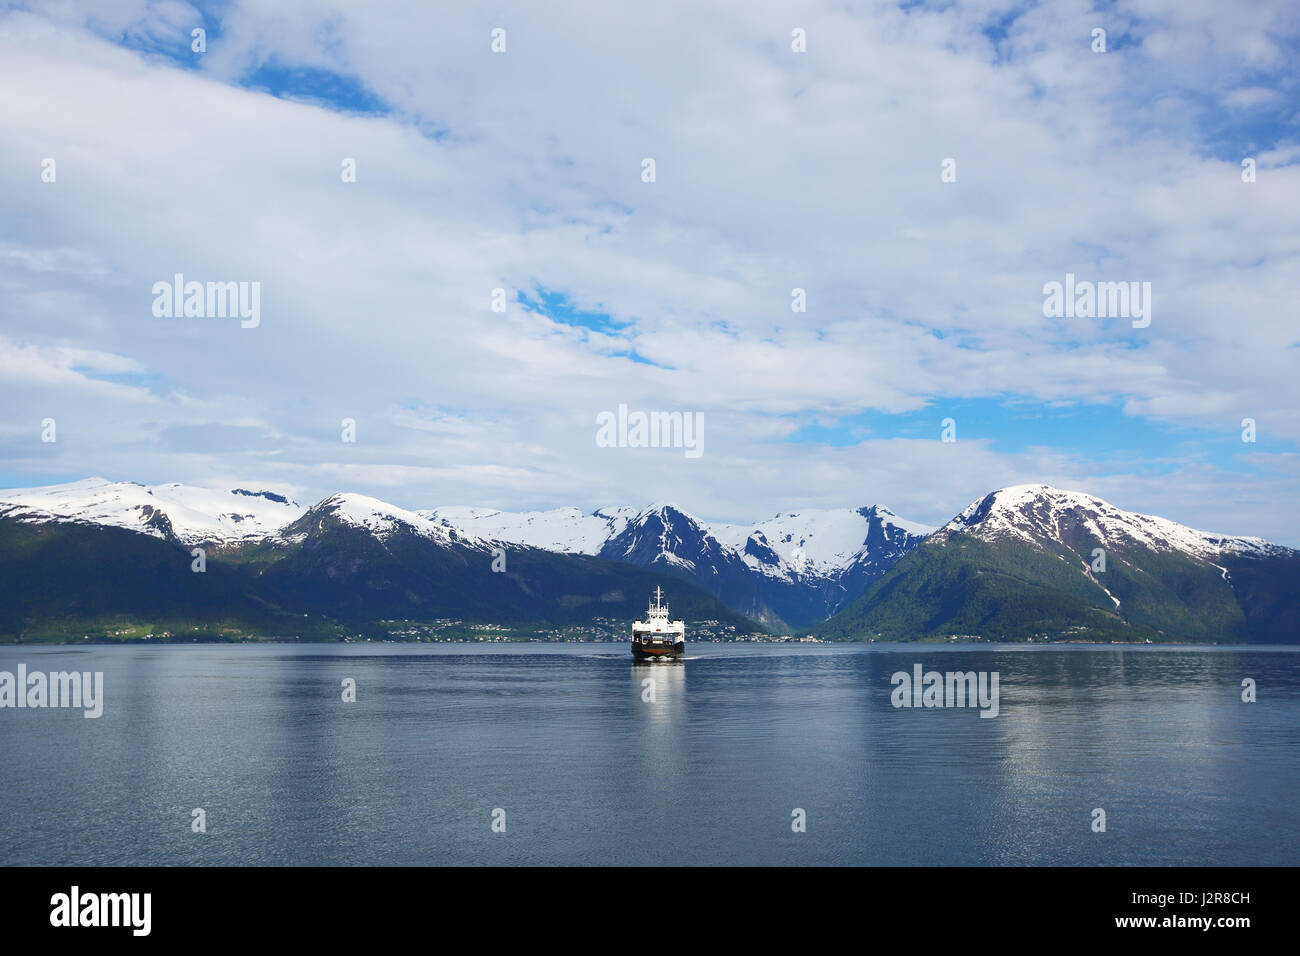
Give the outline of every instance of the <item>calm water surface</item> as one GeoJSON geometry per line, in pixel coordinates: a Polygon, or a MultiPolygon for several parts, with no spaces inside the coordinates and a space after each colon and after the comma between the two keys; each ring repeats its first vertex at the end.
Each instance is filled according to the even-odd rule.
{"type": "Polygon", "coordinates": [[[694,645],[682,664],[634,665],[624,645],[316,645],[0,648],[0,669],[103,671],[106,685],[104,715],[89,721],[79,711],[0,709],[0,864],[1295,864],[1300,862],[1300,653],[1295,649],[1193,648],[694,645]],[[894,709],[889,676],[917,663],[928,669],[1000,672],[1000,716],[983,720],[976,709],[894,709]],[[208,833],[191,833],[191,809],[206,809],[208,833]],[[1258,681],[1258,703],[1241,702],[1242,678],[1258,681]],[[1095,807],[1107,811],[1107,833],[1090,830],[1095,807]],[[357,702],[341,702],[343,679],[356,679],[357,702]],[[792,809],[806,811],[807,832],[792,832],[792,809]],[[491,832],[493,809],[505,810],[506,833],[491,832]],[[643,700],[645,678],[655,679],[655,700],[643,700]]]}

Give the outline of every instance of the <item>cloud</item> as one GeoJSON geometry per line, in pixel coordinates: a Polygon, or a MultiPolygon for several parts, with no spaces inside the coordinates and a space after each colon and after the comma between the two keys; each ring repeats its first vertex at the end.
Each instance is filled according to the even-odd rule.
{"type": "MultiPolygon", "coordinates": [[[[318,495],[348,487],[421,508],[451,501],[506,507],[669,499],[707,517],[736,518],[790,507],[883,501],[918,520],[940,521],[992,485],[1054,479],[1185,509],[1176,517],[1196,525],[1244,482],[1294,494],[1293,475],[1245,456],[1240,471],[1164,466],[1160,494],[1145,469],[1115,476],[1077,452],[1068,432],[1045,451],[1006,453],[978,433],[952,446],[876,433],[849,447],[783,440],[802,422],[872,410],[898,416],[960,398],[1123,407],[1129,415],[1217,440],[1256,417],[1267,457],[1294,452],[1300,384],[1292,370],[1300,243],[1300,170],[1285,126],[1251,128],[1260,177],[1247,185],[1222,124],[1295,99],[1292,50],[1300,28],[1288,4],[1264,4],[1243,24],[1211,4],[975,5],[938,9],[889,5],[659,5],[637,18],[589,4],[426,7],[422,5],[233,4],[216,11],[123,2],[8,14],[0,20],[0,83],[24,93],[0,102],[0,170],[10,211],[0,252],[0,304],[15,435],[55,403],[80,442],[11,457],[6,485],[57,468],[145,480],[194,480],[239,466],[318,495]],[[699,461],[595,446],[595,414],[618,405],[706,413],[706,453],[699,461]],[[1041,287],[1066,276],[1153,283],[1155,319],[1142,331],[1125,319],[1044,319],[1041,287]],[[263,322],[153,318],[150,288],[178,273],[197,281],[259,281],[263,322]],[[385,107],[363,115],[329,98],[267,93],[265,67],[340,77],[385,107]],[[518,303],[541,288],[610,321],[583,327],[518,303]],[[209,27],[208,53],[189,53],[189,22],[209,27]],[[1105,55],[1090,51],[1091,30],[1102,25],[1112,40],[1105,55]],[[339,443],[341,419],[358,421],[358,443],[339,443]],[[792,27],[807,29],[808,53],[790,52],[792,27]],[[507,29],[508,53],[491,53],[490,30],[507,29]],[[57,183],[40,181],[44,157],[58,160],[57,183]],[[956,159],[957,182],[940,181],[943,159],[956,159]],[[807,312],[791,312],[792,289],[806,290],[807,312]],[[76,349],[115,369],[54,355],[76,349]],[[656,159],[656,182],[641,182],[643,158],[656,159]],[[340,180],[343,160],[356,160],[357,182],[340,180]],[[496,288],[506,291],[507,312],[490,309],[496,288]]],[[[1257,503],[1230,513],[1248,529],[1300,541],[1300,526],[1257,503]]]]}

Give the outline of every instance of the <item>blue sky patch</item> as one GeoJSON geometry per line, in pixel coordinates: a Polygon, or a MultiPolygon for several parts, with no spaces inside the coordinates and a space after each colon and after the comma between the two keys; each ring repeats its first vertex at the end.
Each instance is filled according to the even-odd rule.
{"type": "Polygon", "coordinates": [[[264,64],[241,79],[239,85],[247,89],[264,91],[278,98],[313,103],[338,111],[364,115],[384,116],[390,111],[386,103],[354,77],[326,70],[309,67],[287,67],[273,61],[264,64]]]}
{"type": "Polygon", "coordinates": [[[533,295],[521,290],[516,294],[516,301],[527,311],[546,316],[555,322],[572,327],[585,329],[611,335],[617,334],[622,330],[629,327],[633,323],[615,320],[608,313],[597,310],[585,310],[578,307],[567,294],[538,285],[533,295]]]}
{"type": "Polygon", "coordinates": [[[785,442],[849,446],[868,440],[904,439],[940,441],[943,419],[955,420],[957,440],[986,441],[998,453],[1017,454],[1041,447],[1097,464],[1121,465],[1136,473],[1161,473],[1193,462],[1211,464],[1226,471],[1249,473],[1258,470],[1247,459],[1261,449],[1276,453],[1293,449],[1241,442],[1240,419],[1228,416],[1218,432],[1155,423],[1144,418],[1125,414],[1117,404],[1026,404],[1012,399],[980,399],[936,402],[922,409],[899,414],[867,411],[802,426],[785,438],[785,442]]]}

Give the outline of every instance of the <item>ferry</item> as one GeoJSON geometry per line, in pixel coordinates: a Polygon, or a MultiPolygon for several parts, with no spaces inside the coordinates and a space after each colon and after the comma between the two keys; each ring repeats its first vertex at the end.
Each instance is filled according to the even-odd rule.
{"type": "Polygon", "coordinates": [[[649,604],[645,620],[634,620],[632,627],[632,655],[637,660],[682,658],[685,647],[685,629],[683,620],[670,620],[668,605],[662,601],[662,589],[656,586],[653,602],[649,604]]]}

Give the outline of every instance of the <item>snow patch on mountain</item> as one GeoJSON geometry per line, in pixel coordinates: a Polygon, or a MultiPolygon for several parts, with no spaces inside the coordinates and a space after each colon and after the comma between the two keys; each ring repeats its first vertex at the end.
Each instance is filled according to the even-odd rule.
{"type": "Polygon", "coordinates": [[[364,530],[383,540],[400,533],[413,533],[447,545],[455,542],[470,546],[483,546],[487,544],[481,538],[432,519],[419,512],[406,510],[373,497],[352,493],[337,493],[326,498],[306,512],[304,520],[282,535],[284,540],[292,541],[303,537],[313,526],[320,528],[329,517],[345,525],[364,530]]]}
{"type": "Polygon", "coordinates": [[[1155,551],[1174,550],[1208,561],[1225,553],[1258,556],[1286,553],[1289,549],[1257,537],[1234,536],[1197,530],[1160,517],[1124,511],[1101,499],[1085,493],[1058,489],[1044,484],[1026,484],[1001,489],[974,501],[939,531],[946,536],[961,532],[992,540],[1004,537],[1019,538],[1038,545],[1043,537],[1063,542],[1067,525],[1082,527],[1108,547],[1141,546],[1155,551]]]}
{"type": "Polygon", "coordinates": [[[69,483],[34,488],[0,490],[0,514],[28,522],[54,521],[119,527],[166,539],[173,538],[187,545],[207,542],[230,543],[264,538],[304,514],[306,509],[285,494],[256,488],[216,490],[174,483],[148,486],[133,482],[113,482],[97,477],[69,483]]]}
{"type": "Polygon", "coordinates": [[[884,533],[881,540],[903,545],[903,536],[924,537],[934,531],[933,527],[901,519],[885,506],[876,505],[857,509],[813,509],[785,513],[748,525],[713,523],[708,526],[712,534],[723,544],[740,553],[753,569],[776,576],[827,575],[836,573],[861,560],[870,550],[869,539],[873,517],[877,518],[884,533]],[[761,559],[759,544],[778,556],[775,563],[761,559]],[[749,546],[750,538],[755,538],[755,546],[749,546]]]}
{"type": "Polygon", "coordinates": [[[636,509],[624,507],[602,508],[588,515],[577,508],[558,508],[553,510],[514,513],[497,510],[467,507],[443,507],[416,513],[445,527],[484,539],[517,544],[563,553],[596,555],[609,539],[620,534],[637,513],[636,509]]]}

